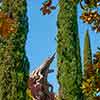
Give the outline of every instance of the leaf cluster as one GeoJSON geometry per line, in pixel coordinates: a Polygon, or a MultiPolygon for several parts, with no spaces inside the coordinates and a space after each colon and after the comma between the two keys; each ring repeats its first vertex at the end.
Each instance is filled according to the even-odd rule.
{"type": "Polygon", "coordinates": [[[84,2],[84,5],[82,5],[82,0],[81,1],[80,4],[80,5],[83,11],[82,15],[80,17],[83,21],[83,22],[91,25],[92,29],[96,31],[97,33],[100,32],[100,22],[99,24],[100,20],[99,8],[100,6],[100,0],[83,0],[84,2]]]}
{"type": "Polygon", "coordinates": [[[53,9],[54,11],[56,8],[56,6],[52,6],[52,0],[48,0],[44,2],[42,7],[39,9],[41,10],[43,15],[49,14],[48,15],[52,12],[53,9]]]}
{"type": "Polygon", "coordinates": [[[94,54],[93,64],[91,64],[87,65],[87,71],[86,69],[88,76],[88,78],[87,79],[83,79],[82,85],[81,89],[82,89],[84,94],[87,96],[92,95],[95,99],[96,97],[96,95],[99,91],[100,93],[100,51],[99,51],[97,52],[96,52],[95,56],[94,54]]]}

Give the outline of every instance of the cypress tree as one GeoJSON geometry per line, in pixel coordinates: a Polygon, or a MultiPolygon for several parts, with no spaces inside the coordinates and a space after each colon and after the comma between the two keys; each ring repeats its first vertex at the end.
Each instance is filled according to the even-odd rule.
{"type": "MultiPolygon", "coordinates": [[[[86,80],[90,78],[91,78],[92,75],[93,77],[93,72],[94,70],[92,65],[91,67],[92,63],[92,56],[91,47],[89,34],[88,29],[85,34],[84,47],[84,77],[82,77],[86,80]]],[[[84,99],[87,100],[93,100],[93,95],[91,94],[88,96],[84,96],[84,99]]],[[[91,93],[92,93],[92,92],[91,91],[91,93]]]]}
{"type": "MultiPolygon", "coordinates": [[[[28,22],[26,14],[27,9],[26,8],[26,0],[2,0],[1,10],[0,13],[2,12],[9,15],[9,17],[11,20],[15,20],[16,22],[17,23],[12,26],[16,28],[16,32],[9,32],[9,34],[8,35],[8,31],[4,30],[6,31],[4,32],[0,30],[0,100],[26,100],[26,91],[25,93],[27,86],[27,82],[29,70],[29,63],[27,57],[25,53],[25,47],[26,37],[28,30],[28,22]]],[[[1,21],[2,19],[2,18],[0,19],[1,21]]],[[[8,23],[10,22],[9,20],[8,23]]],[[[6,27],[5,25],[4,28],[6,27]]]]}
{"type": "Polygon", "coordinates": [[[91,64],[92,64],[92,54],[91,50],[90,39],[88,29],[85,34],[84,47],[84,78],[87,78],[86,71],[87,73],[87,68],[88,66],[86,65],[91,64]]]}
{"type": "Polygon", "coordinates": [[[59,10],[57,24],[58,28],[57,39],[57,54],[58,54],[57,58],[58,74],[57,76],[60,87],[59,90],[59,95],[61,100],[80,100],[82,99],[82,95],[80,87],[81,83],[82,76],[82,72],[80,54],[79,40],[78,35],[77,15],[77,8],[78,0],[72,1],[74,0],[60,0],[59,3],[59,10]]]}

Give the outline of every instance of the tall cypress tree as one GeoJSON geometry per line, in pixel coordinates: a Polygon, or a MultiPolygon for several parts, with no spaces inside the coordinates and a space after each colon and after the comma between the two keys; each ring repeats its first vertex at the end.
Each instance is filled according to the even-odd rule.
{"type": "Polygon", "coordinates": [[[90,39],[88,29],[85,34],[84,47],[84,78],[87,78],[86,71],[87,73],[87,68],[88,66],[86,65],[91,64],[92,64],[92,54],[91,50],[90,39]]]}
{"type": "MultiPolygon", "coordinates": [[[[85,34],[84,45],[84,79],[86,80],[90,78],[91,78],[93,70],[94,70],[93,67],[92,65],[91,67],[92,63],[92,54],[91,47],[89,34],[88,29],[85,34]]],[[[91,94],[88,96],[84,96],[84,99],[87,100],[94,100],[93,95],[91,94]]],[[[92,93],[92,92],[91,91],[91,93],[92,93]]]]}
{"type": "Polygon", "coordinates": [[[81,100],[82,98],[82,96],[80,88],[82,76],[82,72],[80,58],[80,52],[79,41],[78,34],[77,17],[77,8],[78,0],[73,1],[71,0],[60,0],[59,5],[60,8],[59,9],[57,24],[58,28],[57,41],[57,54],[58,54],[57,58],[58,74],[57,76],[60,87],[59,90],[60,99],[63,100],[81,100]]]}
{"type": "MultiPolygon", "coordinates": [[[[14,32],[9,32],[9,34],[6,32],[4,32],[0,30],[0,100],[26,100],[26,91],[25,93],[27,86],[27,82],[29,70],[29,65],[28,60],[25,53],[25,47],[26,37],[28,30],[28,23],[26,13],[27,9],[26,8],[26,0],[3,0],[2,3],[1,7],[1,11],[0,14],[2,12],[9,15],[9,18],[12,20],[16,20],[16,24],[12,25],[17,28],[15,29],[18,31],[14,32]]],[[[1,21],[2,19],[2,18],[0,19],[1,21]]],[[[4,28],[6,27],[5,25],[4,28]]],[[[3,20],[5,20],[4,18],[3,20]]],[[[9,24],[9,21],[8,22],[9,24]]]]}

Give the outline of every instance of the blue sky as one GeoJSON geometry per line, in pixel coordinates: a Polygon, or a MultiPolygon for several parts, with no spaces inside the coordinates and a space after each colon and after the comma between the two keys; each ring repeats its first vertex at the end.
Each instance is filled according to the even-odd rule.
{"type": "MultiPolygon", "coordinates": [[[[49,56],[53,54],[56,50],[56,45],[55,36],[56,38],[57,29],[56,25],[58,9],[52,12],[52,14],[45,16],[42,15],[40,11],[40,8],[42,4],[43,0],[27,0],[28,7],[28,11],[27,14],[29,18],[29,32],[27,36],[26,47],[26,53],[28,57],[30,64],[30,72],[31,72],[35,69],[49,56]]],[[[82,23],[82,20],[79,20],[79,16],[81,15],[81,10],[78,4],[78,19],[79,31],[80,43],[81,53],[81,57],[83,57],[83,52],[84,36],[84,31],[85,33],[86,29],[89,29],[91,41],[92,51],[94,54],[98,45],[99,47],[100,41],[100,34],[96,34],[96,33],[91,31],[91,27],[89,25],[85,24],[82,23]]],[[[55,71],[56,72],[49,75],[49,80],[52,85],[53,83],[54,88],[54,92],[57,92],[59,86],[58,86],[56,78],[56,74],[57,68],[56,63],[56,59],[55,59],[51,66],[55,71]]],[[[53,4],[57,4],[57,1],[55,0],[53,4]]]]}

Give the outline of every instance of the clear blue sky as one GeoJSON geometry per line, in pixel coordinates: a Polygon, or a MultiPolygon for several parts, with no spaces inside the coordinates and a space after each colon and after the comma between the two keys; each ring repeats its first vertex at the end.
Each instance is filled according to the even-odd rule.
{"type": "MultiPolygon", "coordinates": [[[[58,9],[52,12],[52,14],[45,16],[42,15],[40,11],[40,8],[42,4],[43,0],[27,0],[28,7],[28,11],[27,14],[29,18],[29,32],[27,37],[26,48],[26,53],[28,57],[30,64],[30,72],[31,72],[41,64],[46,58],[54,53],[56,49],[56,43],[55,39],[57,31],[56,23],[57,17],[58,9]]],[[[92,50],[94,54],[98,45],[99,47],[100,45],[100,34],[96,34],[96,33],[91,31],[91,28],[87,25],[82,23],[82,20],[79,20],[79,16],[81,15],[81,10],[78,4],[78,20],[79,28],[79,32],[81,51],[81,56],[83,56],[83,51],[84,37],[84,33],[88,27],[90,31],[90,34],[92,34],[90,38],[91,38],[92,50]]],[[[59,87],[57,83],[56,76],[57,67],[56,64],[56,59],[55,59],[51,66],[55,71],[56,72],[49,75],[49,80],[52,85],[53,83],[54,88],[54,92],[57,92],[59,87]]],[[[57,1],[59,0],[54,0],[54,4],[57,4],[57,1]]]]}

